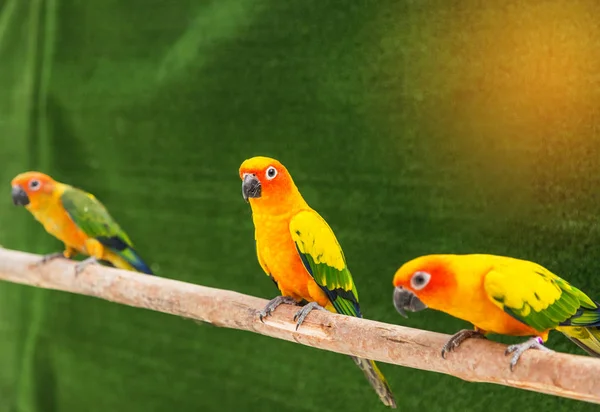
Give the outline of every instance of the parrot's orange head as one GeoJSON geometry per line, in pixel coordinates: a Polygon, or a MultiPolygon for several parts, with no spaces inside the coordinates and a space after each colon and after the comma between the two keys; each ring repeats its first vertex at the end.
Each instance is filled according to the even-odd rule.
{"type": "Polygon", "coordinates": [[[254,157],[244,161],[240,167],[239,174],[242,181],[242,194],[245,200],[250,202],[253,207],[257,206],[264,207],[277,207],[288,206],[292,203],[302,199],[287,169],[278,161],[274,159],[266,157],[254,157]]]}
{"type": "Polygon", "coordinates": [[[406,317],[406,310],[414,312],[422,310],[428,307],[435,309],[440,309],[444,307],[444,302],[448,300],[448,296],[456,286],[456,281],[454,275],[449,269],[443,255],[429,255],[414,259],[404,264],[396,273],[393,280],[393,285],[395,286],[393,299],[395,308],[402,316],[406,317]]]}
{"type": "Polygon", "coordinates": [[[31,171],[20,174],[13,179],[11,183],[12,187],[12,200],[15,205],[36,208],[46,200],[51,198],[55,188],[56,182],[49,176],[39,172],[31,171]]]}

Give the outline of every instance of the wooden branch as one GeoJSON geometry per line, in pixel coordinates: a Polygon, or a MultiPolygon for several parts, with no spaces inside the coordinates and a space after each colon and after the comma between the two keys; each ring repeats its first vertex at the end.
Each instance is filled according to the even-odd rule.
{"type": "MultiPolygon", "coordinates": [[[[317,311],[310,314],[301,328],[297,332],[292,318],[297,308],[284,304],[262,323],[256,313],[265,306],[266,300],[229,291],[189,284],[173,280],[93,265],[76,277],[73,263],[62,258],[39,266],[40,256],[0,248],[0,279],[22,284],[92,296],[131,306],[153,310],[211,323],[217,326],[249,331],[330,351],[372,359],[388,363],[447,374],[472,382],[488,382],[600,404],[600,359],[557,353],[547,353],[533,350],[525,352],[514,372],[509,371],[509,358],[504,356],[505,345],[485,340],[468,340],[445,360],[440,357],[440,349],[450,336],[442,334],[317,311]]],[[[390,289],[390,311],[394,310],[392,305],[390,289]]]]}

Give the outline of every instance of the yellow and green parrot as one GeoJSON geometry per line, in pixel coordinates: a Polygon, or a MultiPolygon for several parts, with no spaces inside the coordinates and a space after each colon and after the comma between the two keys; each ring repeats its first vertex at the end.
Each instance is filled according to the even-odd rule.
{"type": "Polygon", "coordinates": [[[490,333],[514,336],[532,336],[527,342],[508,346],[506,355],[513,354],[510,365],[512,371],[524,351],[532,348],[549,351],[543,344],[547,339],[550,330],[558,330],[591,355],[596,357],[600,356],[600,305],[591,299],[584,293],[545,268],[533,262],[500,256],[477,254],[467,255],[430,255],[419,257],[404,264],[396,273],[393,280],[394,290],[394,305],[401,315],[406,316],[406,311],[419,311],[428,307],[467,321],[474,325],[474,330],[461,330],[450,339],[442,349],[442,356],[455,349],[467,338],[481,338],[490,333]]]}
{"type": "Polygon", "coordinates": [[[131,240],[115,221],[101,203],[92,195],[74,187],[56,181],[46,174],[32,171],[17,175],[12,181],[12,200],[15,205],[25,207],[43,225],[47,232],[63,242],[65,246],[65,251],[44,256],[43,263],[58,257],[72,258],[79,253],[91,256],[76,265],[76,274],[80,273],[89,263],[96,263],[100,260],[106,261],[118,268],[152,274],[151,270],[134,249],[131,240]]]}
{"type": "MultiPolygon", "coordinates": [[[[311,310],[316,309],[325,310],[350,316],[361,317],[357,291],[340,246],[332,230],[321,216],[306,203],[285,167],[277,160],[265,157],[254,157],[243,162],[239,170],[241,181],[243,198],[250,203],[255,230],[256,250],[260,266],[279,288],[281,295],[272,300],[259,314],[261,320],[270,314],[282,303],[297,304],[303,301],[310,302],[299,310],[294,318],[298,328],[311,310]]],[[[363,372],[385,405],[395,408],[396,404],[388,384],[373,360],[351,357],[363,372]]]]}

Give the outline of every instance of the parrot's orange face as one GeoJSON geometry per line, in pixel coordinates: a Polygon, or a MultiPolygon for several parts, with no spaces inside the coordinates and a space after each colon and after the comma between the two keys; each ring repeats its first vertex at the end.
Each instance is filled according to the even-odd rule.
{"type": "Polygon", "coordinates": [[[292,179],[286,168],[278,161],[274,159],[266,157],[254,157],[244,161],[240,167],[239,174],[242,181],[242,194],[245,200],[250,202],[254,206],[258,206],[281,205],[290,200],[289,197],[293,195],[297,191],[292,179]]]}
{"type": "Polygon", "coordinates": [[[410,261],[403,265],[396,273],[393,280],[394,290],[394,304],[398,312],[402,315],[406,317],[406,310],[415,312],[430,307],[436,309],[444,307],[444,302],[456,286],[456,280],[453,273],[449,270],[445,262],[434,255],[431,255],[418,258],[410,261]]]}
{"type": "Polygon", "coordinates": [[[44,204],[47,200],[51,199],[56,182],[49,176],[39,172],[32,171],[20,174],[13,179],[11,183],[12,187],[12,199],[14,204],[18,206],[23,206],[35,209],[44,204]]]}

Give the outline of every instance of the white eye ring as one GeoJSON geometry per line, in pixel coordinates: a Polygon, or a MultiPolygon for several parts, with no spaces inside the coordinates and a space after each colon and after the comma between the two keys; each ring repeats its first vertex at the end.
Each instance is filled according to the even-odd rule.
{"type": "Polygon", "coordinates": [[[416,271],[411,278],[410,282],[411,286],[414,290],[420,290],[424,288],[429,283],[431,276],[429,273],[421,271],[416,271]]]}
{"type": "Polygon", "coordinates": [[[28,185],[30,190],[35,191],[39,190],[41,186],[40,180],[34,179],[30,181],[28,185]]]}
{"type": "Polygon", "coordinates": [[[268,167],[265,173],[267,179],[270,180],[274,179],[277,175],[278,174],[277,169],[276,170],[273,166],[269,166],[271,167],[268,167]]]}

